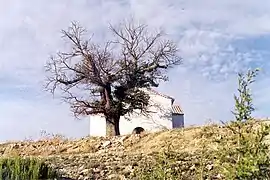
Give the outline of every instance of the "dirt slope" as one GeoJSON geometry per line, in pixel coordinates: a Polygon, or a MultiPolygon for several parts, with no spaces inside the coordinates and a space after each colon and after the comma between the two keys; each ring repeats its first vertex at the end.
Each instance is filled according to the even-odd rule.
{"type": "Polygon", "coordinates": [[[2,157],[21,156],[34,156],[44,159],[53,166],[58,169],[69,177],[76,179],[129,179],[128,177],[133,171],[135,166],[149,162],[153,159],[155,153],[165,150],[169,147],[181,154],[194,154],[194,156],[187,156],[183,155],[183,161],[180,162],[187,173],[187,175],[183,174],[186,179],[193,178],[191,171],[197,158],[196,152],[202,148],[206,143],[208,148],[215,148],[215,146],[210,139],[219,138],[220,134],[227,133],[223,127],[216,125],[208,125],[210,126],[194,127],[162,131],[154,133],[147,133],[140,135],[130,135],[115,137],[86,137],[81,139],[73,140],[66,139],[62,137],[51,137],[35,141],[8,142],[6,143],[0,144],[0,153],[2,157]]]}

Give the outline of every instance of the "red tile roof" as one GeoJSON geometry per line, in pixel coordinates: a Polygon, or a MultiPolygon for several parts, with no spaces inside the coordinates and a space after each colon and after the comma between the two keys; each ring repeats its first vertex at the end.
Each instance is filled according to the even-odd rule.
{"type": "Polygon", "coordinates": [[[184,114],[184,113],[180,105],[173,105],[172,108],[172,113],[175,114],[184,114]]]}

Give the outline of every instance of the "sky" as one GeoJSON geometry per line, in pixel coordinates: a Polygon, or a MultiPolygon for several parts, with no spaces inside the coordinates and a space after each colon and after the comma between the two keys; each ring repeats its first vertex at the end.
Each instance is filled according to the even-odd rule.
{"type": "Polygon", "coordinates": [[[101,41],[109,37],[108,30],[108,23],[117,24],[124,20],[123,18],[132,16],[152,28],[162,28],[177,44],[184,63],[169,72],[169,81],[161,84],[158,90],[175,98],[177,103],[181,105],[185,113],[185,125],[201,125],[210,120],[217,122],[232,119],[233,101],[233,95],[236,91],[237,85],[237,72],[245,71],[249,68],[260,67],[261,71],[256,82],[252,87],[256,112],[253,114],[257,117],[270,117],[270,78],[268,70],[270,66],[270,1],[262,0],[218,0],[129,0],[59,0],[55,1],[35,0],[12,0],[6,1],[0,0],[0,119],[0,141],[14,140],[33,139],[40,137],[42,130],[48,133],[59,134],[75,138],[89,135],[89,123],[87,117],[77,120],[73,117],[68,105],[43,90],[45,76],[44,65],[50,56],[64,47],[60,31],[70,26],[71,21],[77,21],[89,31],[94,34],[95,39],[101,41]]]}

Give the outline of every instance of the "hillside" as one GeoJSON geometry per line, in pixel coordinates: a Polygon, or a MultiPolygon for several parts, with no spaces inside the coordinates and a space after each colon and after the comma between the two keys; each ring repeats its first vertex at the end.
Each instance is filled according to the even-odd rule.
{"type": "MultiPolygon", "coordinates": [[[[8,142],[0,145],[0,152],[2,157],[23,156],[33,156],[44,159],[52,166],[58,169],[68,177],[75,179],[130,179],[133,171],[137,167],[143,166],[154,161],[158,152],[167,151],[168,147],[177,152],[179,157],[178,161],[183,171],[183,179],[195,179],[195,166],[198,162],[201,150],[205,151],[205,148],[210,149],[214,149],[216,145],[212,140],[213,138],[218,139],[222,133],[226,133],[222,127],[215,125],[208,125],[210,126],[188,128],[162,131],[155,133],[147,133],[140,135],[130,135],[115,137],[87,137],[77,140],[69,140],[62,137],[53,137],[39,140],[35,142],[31,141],[13,142],[8,142]]],[[[213,166],[209,163],[209,167],[213,166]]]]}

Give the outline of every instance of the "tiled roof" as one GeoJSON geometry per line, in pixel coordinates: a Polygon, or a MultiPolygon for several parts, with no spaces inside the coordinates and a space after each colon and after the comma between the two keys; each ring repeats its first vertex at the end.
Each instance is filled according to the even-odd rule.
{"type": "Polygon", "coordinates": [[[184,114],[184,113],[181,107],[179,106],[181,105],[173,105],[172,108],[172,113],[175,114],[184,114]]]}
{"type": "MultiPolygon", "coordinates": [[[[183,110],[180,105],[172,105],[172,112],[172,113],[177,114],[184,114],[183,110]]],[[[166,95],[157,91],[153,89],[149,89],[150,91],[157,95],[160,95],[161,96],[172,100],[172,104],[174,104],[173,103],[175,100],[173,97],[166,95]]]]}
{"type": "Polygon", "coordinates": [[[166,98],[171,99],[174,101],[175,99],[172,97],[159,92],[153,89],[151,89],[149,90],[157,95],[159,95],[166,98]]]}

